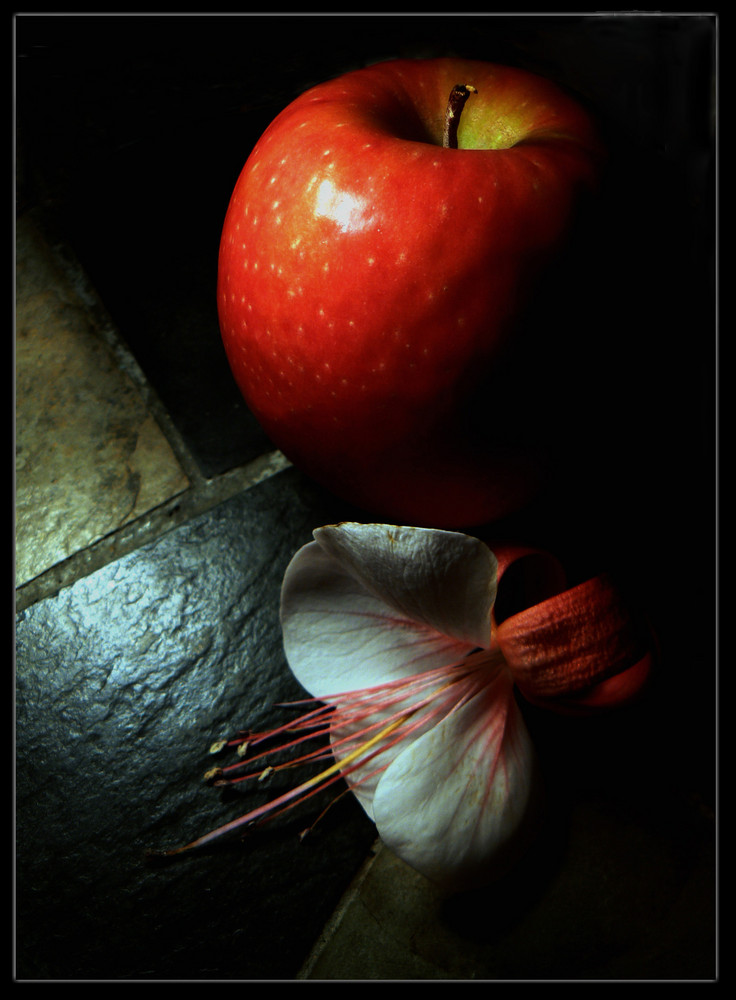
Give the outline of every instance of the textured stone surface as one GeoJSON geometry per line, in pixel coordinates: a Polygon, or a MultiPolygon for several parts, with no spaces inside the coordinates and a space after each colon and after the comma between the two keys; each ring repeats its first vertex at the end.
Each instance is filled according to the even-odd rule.
{"type": "Polygon", "coordinates": [[[188,480],[136,386],[122,371],[95,326],[90,313],[57,266],[30,218],[22,215],[17,224],[16,255],[16,585],[20,585],[187,488],[188,480]]]}
{"type": "Polygon", "coordinates": [[[276,822],[242,843],[239,838],[162,868],[148,867],[143,852],[183,844],[276,793],[263,787],[229,801],[202,782],[211,743],[240,729],[285,718],[272,705],[301,694],[284,663],[278,621],[278,597],[282,573],[291,555],[329,515],[288,471],[27,610],[17,623],[17,937],[19,978],[292,978],[372,842],[375,831],[352,798],[341,799],[304,843],[296,836],[326,804],[319,800],[299,817],[276,822]]]}
{"type": "Polygon", "coordinates": [[[548,842],[534,854],[503,882],[447,900],[429,882],[380,845],[332,927],[303,968],[299,978],[315,980],[521,980],[712,979],[716,969],[712,824],[694,808],[653,797],[647,815],[593,796],[576,804],[568,818],[564,841],[548,842]],[[656,808],[659,820],[651,822],[656,808]]]}

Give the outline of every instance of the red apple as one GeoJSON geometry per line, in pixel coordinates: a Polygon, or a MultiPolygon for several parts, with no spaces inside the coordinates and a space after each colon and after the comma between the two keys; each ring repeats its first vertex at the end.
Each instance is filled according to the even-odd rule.
{"type": "Polygon", "coordinates": [[[595,183],[599,151],[592,122],[580,106],[549,81],[518,69],[457,59],[391,61],[352,72],[308,90],[279,114],[254,148],[238,180],[225,219],[219,258],[218,307],[223,341],[234,376],[248,405],[274,443],[293,463],[336,494],[392,522],[451,527],[484,523],[510,512],[528,497],[535,473],[522,456],[491,450],[474,440],[467,407],[499,360],[532,277],[565,238],[581,190],[595,183]],[[456,84],[467,85],[456,141],[443,139],[449,97],[456,84]]]}

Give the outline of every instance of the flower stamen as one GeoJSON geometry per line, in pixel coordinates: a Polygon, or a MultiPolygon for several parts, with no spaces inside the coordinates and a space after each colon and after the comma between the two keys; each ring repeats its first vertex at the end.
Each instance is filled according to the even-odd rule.
{"type": "Polygon", "coordinates": [[[185,845],[162,852],[167,856],[176,855],[205,845],[223,835],[271,814],[276,807],[283,806],[302,800],[333,781],[338,779],[344,771],[345,767],[370,750],[386,736],[390,735],[404,720],[403,716],[383,728],[369,740],[340,761],[334,763],[319,774],[307,780],[295,788],[278,797],[273,801],[255,809],[239,818],[229,822],[185,845]]]}
{"type": "MultiPolygon", "coordinates": [[[[297,719],[270,730],[214,744],[220,750],[225,746],[252,748],[284,733],[299,734],[287,742],[225,767],[212,768],[205,776],[209,784],[220,787],[250,780],[263,781],[276,772],[304,764],[333,758],[333,763],[287,792],[183,846],[162,852],[164,856],[172,856],[201,847],[230,832],[275,818],[341,779],[351,777],[350,785],[354,789],[374,778],[388,767],[388,761],[366,771],[365,766],[380,755],[436,723],[437,717],[447,717],[468,701],[487,680],[484,669],[489,666],[488,651],[479,656],[475,654],[455,663],[415,676],[334,696],[297,719]],[[235,776],[229,775],[268,757],[319,737],[329,737],[331,743],[284,762],[278,762],[235,776]]],[[[290,704],[314,704],[314,698],[290,704]]]]}

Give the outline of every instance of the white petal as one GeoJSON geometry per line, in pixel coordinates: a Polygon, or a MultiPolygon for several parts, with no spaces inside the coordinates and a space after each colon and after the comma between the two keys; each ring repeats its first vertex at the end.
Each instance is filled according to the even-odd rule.
{"type": "Polygon", "coordinates": [[[432,529],[375,524],[343,523],[318,529],[314,534],[319,545],[337,559],[368,591],[406,618],[476,647],[490,648],[491,612],[495,598],[497,562],[493,554],[483,542],[462,533],[432,529]]]}
{"type": "Polygon", "coordinates": [[[288,662],[297,679],[314,696],[320,698],[382,684],[454,662],[475,648],[476,643],[452,638],[398,610],[367,589],[350,567],[346,568],[316,541],[299,550],[287,568],[282,588],[281,616],[284,647],[288,662]]]}
{"type": "Polygon", "coordinates": [[[512,680],[507,672],[501,669],[493,683],[481,690],[471,701],[405,749],[381,777],[373,801],[374,818],[383,841],[401,858],[431,879],[452,888],[466,888],[489,876],[502,853],[511,845],[528,812],[535,775],[533,746],[514,698],[512,680]]]}

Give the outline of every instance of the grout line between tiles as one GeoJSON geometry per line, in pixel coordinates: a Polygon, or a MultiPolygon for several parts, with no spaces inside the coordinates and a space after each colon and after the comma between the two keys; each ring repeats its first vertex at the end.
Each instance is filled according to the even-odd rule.
{"type": "Polygon", "coordinates": [[[379,837],[373,844],[366,859],[341,898],[332,914],[320,934],[308,957],[295,977],[296,980],[308,980],[314,967],[332,940],[348,911],[359,894],[364,883],[368,877],[383,845],[379,837]]]}
{"type": "Polygon", "coordinates": [[[133,521],[66,559],[23,585],[16,590],[16,611],[21,612],[40,600],[53,596],[67,586],[140,547],[154,541],[160,536],[221,503],[290,467],[291,463],[277,450],[210,480],[204,479],[133,521]]]}
{"type": "Polygon", "coordinates": [[[174,456],[190,485],[134,520],[106,535],[18,587],[15,593],[15,609],[20,613],[38,601],[54,595],[67,586],[215,506],[291,466],[281,451],[273,450],[241,466],[209,478],[204,475],[165,407],[124,341],[73,250],[58,234],[46,211],[32,208],[27,211],[43,238],[55,262],[85,307],[98,333],[120,369],[131,381],[172,449],[174,456]]]}
{"type": "Polygon", "coordinates": [[[71,247],[58,233],[52,220],[44,210],[29,209],[28,213],[38,226],[56,263],[83,304],[94,324],[96,331],[111,353],[120,369],[132,382],[169,443],[176,459],[189,481],[194,484],[207,481],[163,403],[120,334],[117,326],[108,312],[84,268],[71,247]]]}

